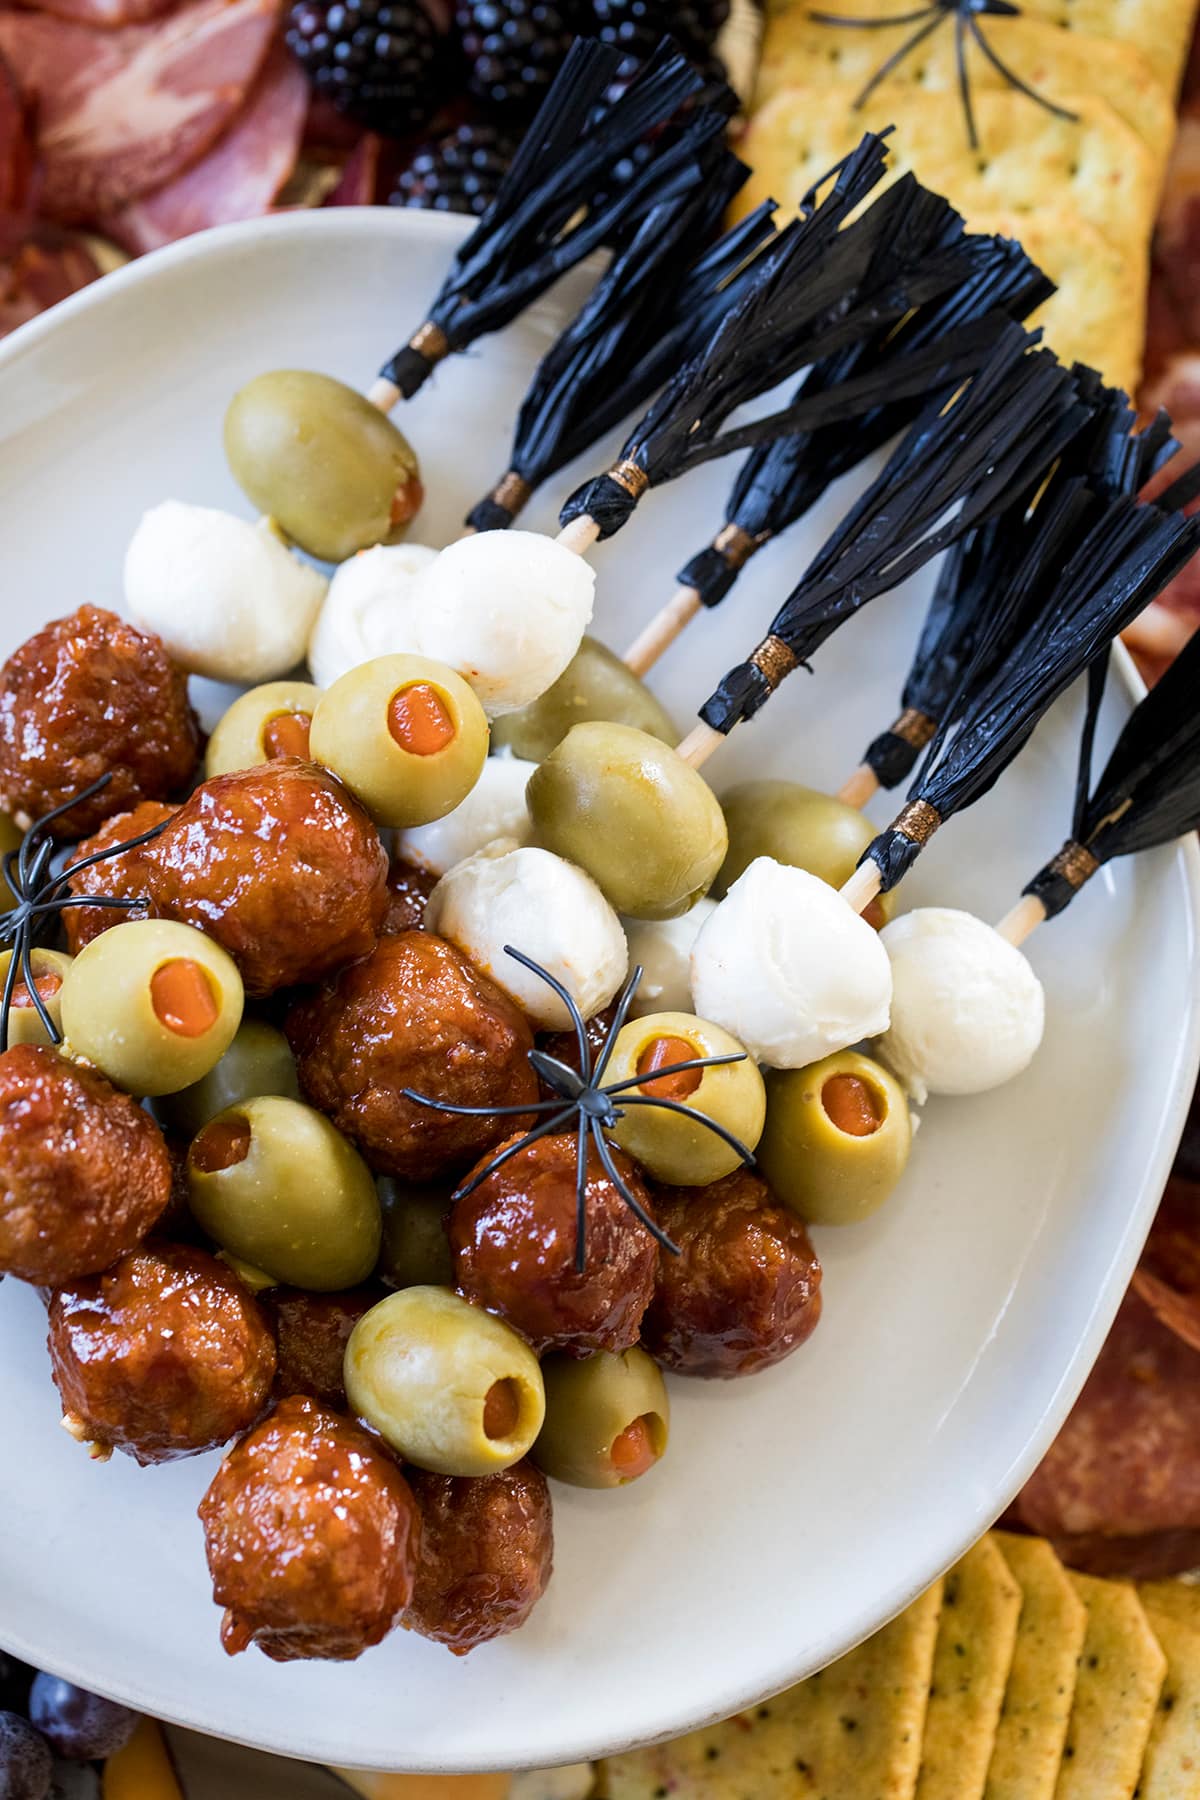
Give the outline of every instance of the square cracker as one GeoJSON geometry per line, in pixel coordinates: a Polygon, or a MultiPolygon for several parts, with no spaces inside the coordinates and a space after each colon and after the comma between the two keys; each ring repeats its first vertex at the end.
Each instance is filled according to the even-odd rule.
{"type": "MultiPolygon", "coordinates": [[[[988,41],[1006,64],[1037,92],[1058,103],[1065,94],[1088,94],[1107,102],[1141,137],[1160,172],[1164,171],[1175,135],[1176,119],[1173,101],[1140,50],[1129,43],[1081,36],[1042,21],[1024,17],[987,19],[988,41]]],[[[766,31],[754,105],[765,105],[782,87],[818,86],[827,81],[865,86],[877,69],[913,35],[911,25],[859,31],[822,24],[811,18],[806,8],[797,7],[772,19],[766,31]]],[[[900,63],[881,90],[884,97],[900,86],[951,95],[950,105],[959,106],[954,38],[949,21],[900,63]]],[[[972,94],[1004,87],[1004,78],[973,43],[967,46],[967,56],[972,94]]],[[[897,10],[895,0],[853,0],[852,10],[860,16],[885,18],[897,10]]]]}
{"type": "Polygon", "coordinates": [[[1052,1547],[1045,1540],[993,1532],[992,1536],[1021,1589],[1022,1603],[1014,1652],[986,1785],[985,1800],[1053,1800],[1074,1696],[1078,1663],[1087,1627],[1087,1611],[1052,1547]]]}
{"type": "Polygon", "coordinates": [[[860,1795],[876,1800],[913,1800],[941,1605],[942,1584],[938,1582],[879,1632],[820,1673],[755,1710],[665,1745],[616,1757],[599,1766],[597,1793],[611,1800],[661,1800],[661,1795],[708,1800],[849,1800],[860,1795]]]}
{"type": "Polygon", "coordinates": [[[1132,1584],[1072,1574],[1071,1581],[1088,1610],[1088,1622],[1055,1800],[1133,1800],[1155,1717],[1167,1663],[1132,1584]]]}
{"type": "Polygon", "coordinates": [[[1167,1669],[1137,1791],[1139,1800],[1193,1800],[1200,1791],[1200,1632],[1168,1610],[1161,1609],[1147,1593],[1142,1596],[1148,1620],[1167,1658],[1167,1669]]]}
{"type": "Polygon", "coordinates": [[[916,1800],[979,1800],[983,1793],[1016,1639],[1022,1594],[995,1542],[985,1536],[946,1574],[934,1661],[933,1676],[924,1729],[916,1800]]]}
{"type": "MultiPolygon", "coordinates": [[[[1183,74],[1196,8],[1196,0],[1022,0],[1020,11],[1024,17],[1045,22],[1088,39],[1108,39],[1135,46],[1143,53],[1165,91],[1174,99],[1183,74]]],[[[825,10],[876,17],[878,12],[901,14],[913,9],[898,0],[851,0],[835,5],[831,2],[825,10]]],[[[768,0],[768,11],[773,15],[810,10],[814,0],[768,0]]],[[[995,20],[982,20],[985,35],[993,28],[995,20]]]]}
{"type": "Polygon", "coordinates": [[[1068,97],[1077,118],[1069,121],[1046,113],[1010,89],[977,92],[974,103],[981,149],[969,148],[958,103],[934,104],[922,90],[895,85],[872,96],[862,111],[853,110],[859,89],[849,83],[785,89],[754,115],[738,150],[754,171],[734,205],[738,216],[770,195],[790,217],[811,185],[857,144],[865,130],[896,125],[890,142],[889,179],[908,169],[970,217],[973,212],[1001,209],[1022,214],[1051,202],[1091,223],[1117,248],[1147,245],[1157,202],[1158,171],[1143,141],[1105,101],[1085,96],[1068,97]]]}
{"type": "Polygon", "coordinates": [[[1139,1595],[1148,1609],[1152,1606],[1157,1612],[1167,1614],[1200,1633],[1200,1585],[1187,1581],[1165,1579],[1156,1581],[1143,1581],[1138,1584],[1139,1595]]]}
{"type": "Polygon", "coordinates": [[[1043,328],[1046,342],[1066,364],[1077,361],[1098,369],[1106,380],[1133,395],[1140,381],[1145,336],[1149,262],[1147,246],[1114,246],[1093,226],[1067,210],[1047,208],[1023,214],[977,212],[968,219],[973,230],[1018,238],[1032,258],[1056,284],[1058,291],[1029,317],[1027,324],[1043,328]]]}

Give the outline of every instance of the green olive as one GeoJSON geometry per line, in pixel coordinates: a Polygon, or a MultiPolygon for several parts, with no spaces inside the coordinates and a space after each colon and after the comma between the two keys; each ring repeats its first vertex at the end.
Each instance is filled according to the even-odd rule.
{"type": "Polygon", "coordinates": [[[314,1291],[332,1291],[357,1285],[373,1273],[382,1236],[380,1204],[373,1177],[356,1150],[323,1115],[296,1100],[262,1094],[231,1106],[206,1124],[189,1147],[186,1170],[190,1209],[201,1227],[225,1251],[281,1283],[314,1291]]]}
{"type": "MultiPolygon", "coordinates": [[[[863,813],[829,795],[790,781],[767,779],[738,784],[723,795],[722,801],[728,832],[728,852],[713,886],[714,895],[721,898],[755,858],[765,855],[780,863],[804,869],[837,888],[848,879],[877,830],[863,813]]],[[[868,922],[879,927],[892,916],[895,896],[887,893],[873,901],[866,915],[868,922]]]]}
{"type": "Polygon", "coordinates": [[[208,743],[205,760],[206,778],[263,764],[275,758],[288,755],[308,757],[310,720],[323,691],[311,683],[296,681],[275,681],[251,689],[234,701],[215,726],[208,743]]]}
{"type": "Polygon", "coordinates": [[[453,1264],[446,1228],[449,1200],[443,1188],[409,1188],[397,1183],[384,1208],[381,1274],[388,1283],[397,1289],[415,1286],[449,1286],[453,1284],[453,1264]]]}
{"type": "Polygon", "coordinates": [[[680,1113],[637,1103],[642,1098],[671,1100],[715,1120],[753,1151],[763,1130],[766,1102],[762,1075],[739,1041],[718,1026],[687,1013],[667,1012],[646,1015],[622,1027],[604,1074],[605,1087],[641,1077],[639,1085],[614,1098],[625,1114],[611,1136],[656,1179],[672,1185],[703,1186],[720,1179],[738,1167],[742,1158],[718,1134],[680,1113]],[[742,1054],[740,1062],[655,1077],[654,1071],[698,1058],[742,1054]]]}
{"type": "Polygon", "coordinates": [[[251,501],[303,549],[321,560],[338,563],[370,545],[395,542],[420,506],[422,495],[416,453],[390,419],[356,390],[328,376],[304,370],[277,370],[257,376],[235,395],[225,416],[224,443],[229,467],[251,501]]]}
{"type": "Polygon", "coordinates": [[[118,1086],[134,1094],[155,1096],[176,1092],[202,1079],[225,1054],[240,1024],[244,999],[241,977],[227,952],[191,925],[146,918],[120,924],[92,939],[72,962],[61,987],[62,1029],[70,1050],[93,1063],[118,1086]]]}
{"type": "MultiPolygon", "coordinates": [[[[47,1045],[53,1042],[31,998],[22,970],[18,966],[8,1024],[6,1049],[21,1044],[47,1045]]],[[[61,990],[72,960],[69,955],[35,947],[30,953],[35,985],[46,1010],[61,1035],[61,990]]],[[[0,994],[6,982],[14,952],[5,950],[0,956],[0,994]]]]}
{"type": "Polygon", "coordinates": [[[637,728],[605,721],[576,725],[530,777],[526,795],[537,843],[586,869],[618,912],[636,918],[672,918],[688,910],[710,887],[727,850],[727,835],[721,809],[705,781],[668,746],[637,728]]]}
{"type": "Polygon", "coordinates": [[[422,1468],[455,1476],[481,1476],[507,1468],[528,1454],[542,1426],[546,1406],[541,1372],[531,1348],[508,1325],[440,1286],[417,1286],[393,1293],[375,1305],[358,1321],[347,1344],[344,1365],[346,1393],[356,1413],[376,1429],[404,1459],[422,1468]]]}
{"type": "Polygon", "coordinates": [[[419,656],[397,654],[377,658],[348,671],[323,694],[313,715],[310,736],[312,757],[339,776],[380,826],[399,828],[418,827],[442,818],[455,809],[476,784],[488,753],[488,724],[479,700],[464,679],[446,665],[419,656]]]}
{"type": "Polygon", "coordinates": [[[546,1398],[546,1419],[533,1451],[534,1460],[550,1477],[582,1488],[623,1487],[648,1472],[665,1454],[669,1432],[669,1400],[659,1366],[639,1347],[618,1354],[600,1352],[580,1361],[561,1355],[550,1356],[541,1364],[546,1398]]]}
{"type": "Polygon", "coordinates": [[[820,1224],[849,1224],[867,1217],[882,1205],[901,1177],[909,1156],[912,1131],[907,1101],[896,1079],[877,1062],[847,1049],[802,1069],[770,1071],[767,1077],[767,1116],[757,1155],[761,1171],[779,1199],[807,1221],[820,1224]]]}
{"type": "Polygon", "coordinates": [[[226,1251],[220,1251],[218,1256],[253,1293],[260,1293],[279,1285],[274,1277],[226,1251]]]}
{"type": "Polygon", "coordinates": [[[227,1051],[200,1081],[161,1100],[155,1109],[167,1128],[190,1139],[217,1114],[242,1101],[263,1095],[279,1095],[299,1101],[300,1095],[294,1057],[282,1031],[258,1019],[243,1019],[227,1051]]]}
{"type": "Polygon", "coordinates": [[[523,709],[498,719],[493,726],[493,745],[511,749],[516,756],[535,762],[545,759],[575,724],[599,720],[631,725],[673,746],[680,735],[663,707],[647,687],[606,645],[585,635],[576,654],[564,673],[539,699],[523,709]]]}

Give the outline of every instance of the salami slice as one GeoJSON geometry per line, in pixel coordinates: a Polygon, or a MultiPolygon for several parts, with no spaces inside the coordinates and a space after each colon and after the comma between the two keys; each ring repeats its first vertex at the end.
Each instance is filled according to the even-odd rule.
{"type": "Polygon", "coordinates": [[[213,225],[266,215],[295,167],[307,109],[307,83],[300,68],[281,43],[275,44],[247,108],[212,149],[181,176],[104,221],[104,232],[135,255],[146,252],[213,225]]]}
{"type": "Polygon", "coordinates": [[[64,19],[110,28],[157,19],[175,8],[178,0],[16,0],[19,5],[64,19]]]}
{"type": "Polygon", "coordinates": [[[1094,1533],[1114,1537],[1137,1537],[1148,1533],[1200,1529],[1200,1355],[1164,1326],[1138,1294],[1127,1293],[1112,1331],[1074,1409],[1055,1443],[1017,1500],[1018,1514],[1027,1528],[1057,1539],[1094,1533]]]}
{"type": "Polygon", "coordinates": [[[26,97],[37,101],[38,154],[45,173],[40,205],[45,214],[65,223],[97,219],[166,184],[199,159],[238,115],[268,53],[281,0],[188,0],[170,18],[154,25],[133,25],[105,31],[32,13],[0,12],[0,54],[8,61],[26,97]]]}
{"type": "Polygon", "coordinates": [[[1170,1181],[1132,1283],[1135,1290],[1163,1323],[1193,1349],[1200,1352],[1200,1185],[1177,1179],[1170,1181]]]}
{"type": "Polygon", "coordinates": [[[1051,1540],[1060,1558],[1070,1567],[1091,1575],[1139,1580],[1161,1579],[1200,1567],[1200,1531],[1186,1529],[1151,1533],[1138,1537],[1112,1537],[1097,1533],[1051,1540]]]}
{"type": "Polygon", "coordinates": [[[0,262],[0,335],[6,334],[99,277],[102,272],[85,243],[77,237],[52,227],[39,228],[9,256],[0,262]]]}

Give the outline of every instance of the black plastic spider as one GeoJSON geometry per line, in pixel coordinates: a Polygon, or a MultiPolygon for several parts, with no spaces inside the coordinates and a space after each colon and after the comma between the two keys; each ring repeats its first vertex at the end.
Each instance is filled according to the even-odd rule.
{"type": "MultiPolygon", "coordinates": [[[[647,1094],[630,1093],[648,1079],[638,1075],[603,1087],[600,1083],[644,972],[636,966],[621,992],[607,1036],[593,1064],[583,1016],[567,988],[545,968],[508,944],[504,952],[544,981],[567,1006],[578,1043],[581,1073],[542,1050],[532,1049],[527,1056],[537,1075],[559,1097],[510,1107],[468,1107],[449,1104],[405,1088],[404,1097],[417,1104],[457,1115],[507,1116],[540,1113],[549,1116],[478,1169],[452,1196],[455,1201],[469,1194],[513,1156],[541,1137],[567,1129],[573,1118],[577,1119],[576,1210],[576,1269],[582,1273],[586,1263],[586,1204],[588,1142],[591,1137],[610,1181],[638,1219],[666,1251],[677,1255],[680,1251],[645,1210],[620,1176],[604,1133],[616,1126],[629,1106],[651,1107],[685,1115],[720,1136],[750,1168],[756,1160],[749,1148],[716,1120],[685,1104],[647,1094]]],[[[651,1079],[746,1060],[746,1051],[682,1061],[655,1070],[651,1079]]]]}
{"type": "Polygon", "coordinates": [[[1055,103],[1028,84],[1004,62],[984,36],[979,20],[984,16],[1015,18],[1021,16],[1021,8],[1010,0],[935,0],[915,10],[882,17],[847,16],[811,9],[808,16],[817,23],[863,29],[881,29],[899,25],[915,24],[918,28],[882,64],[855,99],[854,110],[860,110],[877,87],[946,20],[953,19],[958,83],[971,149],[979,149],[979,142],[971,96],[966,50],[968,34],[989,63],[1008,84],[1054,116],[1074,122],[1078,115],[1055,103]]]}
{"type": "Polygon", "coordinates": [[[20,976],[52,1044],[63,1040],[38,991],[31,954],[43,929],[68,907],[102,907],[132,910],[149,904],[144,897],[71,896],[67,891],[71,879],[85,869],[150,841],[164,830],[168,820],[135,837],[96,852],[76,862],[69,862],[55,875],[48,874],[56,845],[49,831],[54,822],[80,804],[102,791],[113,777],[107,773],[34,823],[25,835],[18,850],[7,852],[3,860],[4,874],[17,903],[0,916],[0,944],[11,947],[0,1007],[0,1049],[7,1049],[14,992],[20,976]]]}

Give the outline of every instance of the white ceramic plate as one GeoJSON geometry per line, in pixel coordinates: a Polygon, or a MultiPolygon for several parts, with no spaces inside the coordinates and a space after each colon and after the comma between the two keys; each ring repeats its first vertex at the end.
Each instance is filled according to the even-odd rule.
{"type": "MultiPolygon", "coordinates": [[[[661,1470],[623,1494],[556,1490],[556,1578],[528,1628],[463,1660],[401,1632],[353,1666],[275,1665],[253,1652],[231,1661],[220,1651],[195,1509],[216,1457],[143,1472],[122,1456],[95,1466],[59,1428],[38,1296],[11,1280],[0,1291],[0,1641],[26,1658],[169,1719],[304,1758],[420,1771],[553,1764],[680,1731],[747,1705],[832,1659],[897,1612],[996,1517],[1048,1445],[1102,1343],[1163,1186],[1197,1065],[1196,942],[1200,860],[1191,845],[1106,874],[1030,947],[1050,1002],[1045,1047],[1025,1077],[992,1095],[929,1106],[903,1186],[869,1224],[816,1233],[825,1272],[825,1315],[812,1342],[784,1366],[746,1382],[673,1384],[673,1445],[661,1470]]],[[[134,265],[21,331],[0,350],[0,652],[83,601],[118,605],[123,548],[143,508],[169,495],[244,510],[221,453],[222,410],[239,384],[269,366],[314,366],[359,383],[420,318],[462,225],[440,217],[367,210],[297,214],[207,234],[134,265]]],[[[708,765],[716,786],[765,771],[833,788],[891,714],[928,586],[886,598],[844,632],[708,765]]],[[[440,544],[503,468],[514,405],[570,294],[443,369],[402,417],[422,455],[429,499],[416,536],[440,544]]],[[[938,899],[997,917],[1065,833],[1077,711],[1061,707],[995,794],[937,838],[903,895],[911,904],[938,899]]],[[[670,591],[675,567],[710,536],[730,473],[715,466],[647,500],[630,527],[598,556],[598,631],[619,648],[670,591]]],[[[698,621],[655,679],[682,722],[750,645],[848,497],[844,487],[802,531],[761,554],[722,613],[698,621]]],[[[549,528],[569,478],[530,510],[529,524],[549,528]]],[[[1115,684],[1106,732],[1129,705],[1115,684]]]]}

